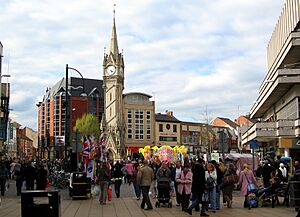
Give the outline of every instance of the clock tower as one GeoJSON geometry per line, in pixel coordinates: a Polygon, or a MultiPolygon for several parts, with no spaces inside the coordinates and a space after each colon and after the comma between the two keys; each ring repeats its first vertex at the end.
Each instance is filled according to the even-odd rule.
{"type": "Polygon", "coordinates": [[[104,125],[106,145],[110,158],[118,159],[122,158],[125,154],[125,146],[124,141],[125,127],[123,115],[123,100],[124,78],[124,62],[122,53],[119,53],[115,21],[115,10],[114,12],[113,25],[109,52],[104,54],[103,67],[103,79],[104,101],[104,125]]]}

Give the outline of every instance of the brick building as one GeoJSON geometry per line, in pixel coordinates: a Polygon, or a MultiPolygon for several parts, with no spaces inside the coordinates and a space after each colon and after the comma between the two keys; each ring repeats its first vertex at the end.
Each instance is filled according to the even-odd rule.
{"type": "MultiPolygon", "coordinates": [[[[63,78],[51,88],[47,88],[42,101],[37,104],[38,108],[38,145],[40,149],[40,153],[41,157],[63,157],[63,153],[64,147],[62,146],[55,145],[55,138],[58,136],[65,136],[65,123],[66,119],[65,96],[65,78],[63,78]]],[[[77,119],[82,117],[85,113],[90,113],[96,116],[101,121],[103,114],[103,81],[94,79],[84,79],[72,77],[68,81],[70,88],[68,92],[69,96],[69,128],[68,133],[69,131],[71,136],[77,119]],[[82,93],[86,93],[87,97],[81,97],[82,93]]]]}

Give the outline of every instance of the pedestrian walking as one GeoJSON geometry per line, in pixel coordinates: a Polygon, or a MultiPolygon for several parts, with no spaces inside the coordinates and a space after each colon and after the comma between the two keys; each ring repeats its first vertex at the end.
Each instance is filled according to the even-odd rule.
{"type": "Polygon", "coordinates": [[[157,176],[156,178],[157,170],[160,168],[161,164],[161,163],[159,159],[154,159],[151,161],[151,165],[150,166],[153,170],[154,174],[154,178],[151,185],[152,186],[151,189],[151,193],[153,198],[156,198],[157,196],[157,176]]]}
{"type": "Polygon", "coordinates": [[[212,163],[208,163],[207,167],[207,171],[205,173],[205,178],[206,184],[208,188],[209,193],[209,197],[211,206],[212,212],[215,213],[217,208],[216,206],[217,198],[216,192],[217,180],[217,172],[215,167],[212,163]]]}
{"type": "Polygon", "coordinates": [[[36,181],[37,190],[45,190],[47,183],[47,171],[44,167],[44,165],[40,164],[38,167],[36,181]]]}
{"type": "Polygon", "coordinates": [[[180,198],[180,194],[178,192],[178,184],[176,180],[176,177],[179,177],[182,171],[182,166],[181,161],[177,161],[176,163],[175,170],[175,180],[174,185],[176,196],[176,206],[180,206],[181,204],[180,198]]]}
{"type": "Polygon", "coordinates": [[[137,178],[138,173],[141,169],[141,167],[137,161],[134,165],[134,170],[132,180],[135,193],[137,201],[138,200],[140,200],[141,194],[141,190],[139,180],[137,178]]]}
{"type": "Polygon", "coordinates": [[[222,184],[223,200],[224,204],[226,204],[228,208],[231,208],[232,206],[232,195],[235,185],[235,183],[237,183],[236,177],[238,177],[234,166],[232,163],[230,163],[227,170],[225,171],[223,180],[222,184]]]}
{"type": "Polygon", "coordinates": [[[99,186],[100,190],[99,200],[100,204],[105,205],[107,200],[107,196],[109,183],[111,179],[111,175],[110,166],[108,162],[100,162],[98,166],[97,167],[96,176],[97,174],[97,182],[99,186]]]}
{"type": "Polygon", "coordinates": [[[204,193],[205,187],[205,172],[204,168],[202,164],[203,160],[202,159],[198,159],[194,164],[194,165],[192,168],[193,177],[192,182],[192,204],[188,207],[187,212],[191,215],[192,215],[192,211],[195,207],[196,210],[200,210],[199,203],[201,202],[202,194],[204,193]]]}
{"type": "Polygon", "coordinates": [[[149,196],[149,192],[151,184],[154,178],[154,173],[152,169],[148,165],[148,160],[144,160],[143,162],[143,166],[139,172],[138,173],[137,178],[141,188],[143,198],[142,201],[141,205],[141,209],[150,210],[154,209],[153,208],[149,196]],[[145,205],[147,205],[146,209],[145,206],[145,205]]]}
{"type": "Polygon", "coordinates": [[[31,162],[27,162],[24,169],[24,173],[23,173],[26,184],[26,190],[34,190],[34,182],[36,178],[36,171],[34,167],[32,166],[31,162]]]}
{"type": "Polygon", "coordinates": [[[121,165],[119,161],[118,160],[114,166],[113,171],[114,186],[116,197],[119,198],[120,196],[120,192],[122,181],[123,176],[122,167],[122,163],[121,165]]]}
{"type": "Polygon", "coordinates": [[[248,185],[249,183],[253,183],[253,184],[257,185],[257,183],[253,173],[251,169],[250,171],[248,164],[244,164],[243,167],[243,171],[240,172],[239,177],[240,195],[245,197],[244,202],[244,208],[248,208],[249,204],[248,206],[247,194],[248,196],[248,185]]]}
{"type": "Polygon", "coordinates": [[[22,166],[20,161],[17,161],[15,166],[14,173],[14,177],[16,181],[17,196],[20,196],[21,194],[21,192],[23,184],[23,166],[22,166]]]}
{"type": "Polygon", "coordinates": [[[4,162],[2,161],[0,161],[0,182],[1,196],[4,196],[6,189],[6,183],[8,179],[9,175],[8,170],[4,162]]]}
{"type": "Polygon", "coordinates": [[[189,164],[185,164],[183,170],[180,175],[180,176],[176,178],[176,180],[178,184],[178,192],[180,195],[181,201],[182,211],[188,211],[187,209],[189,204],[189,200],[191,195],[192,185],[193,174],[192,173],[190,170],[190,168],[189,164]]]}
{"type": "Polygon", "coordinates": [[[265,160],[264,165],[262,171],[263,180],[264,186],[265,188],[269,186],[270,185],[269,181],[271,177],[271,173],[273,170],[273,169],[268,160],[265,160]]]}
{"type": "Polygon", "coordinates": [[[126,175],[126,177],[127,181],[129,185],[130,185],[132,181],[132,177],[134,169],[133,165],[129,159],[125,165],[126,175]]]}

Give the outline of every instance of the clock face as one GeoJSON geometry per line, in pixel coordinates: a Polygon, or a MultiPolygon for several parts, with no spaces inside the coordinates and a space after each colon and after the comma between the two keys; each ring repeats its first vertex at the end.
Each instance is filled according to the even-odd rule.
{"type": "Polygon", "coordinates": [[[107,67],[107,74],[109,75],[113,75],[115,73],[116,69],[114,66],[111,66],[107,67]]]}

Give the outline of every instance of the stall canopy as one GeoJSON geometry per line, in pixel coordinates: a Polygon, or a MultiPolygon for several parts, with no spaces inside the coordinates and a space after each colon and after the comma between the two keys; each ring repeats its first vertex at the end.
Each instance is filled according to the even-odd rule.
{"type": "MultiPolygon", "coordinates": [[[[253,170],[253,156],[250,154],[231,153],[230,153],[226,155],[225,160],[234,161],[236,163],[237,171],[238,173],[243,170],[243,166],[246,162],[249,166],[249,168],[253,170]]],[[[256,170],[258,166],[259,161],[258,157],[255,156],[254,159],[254,170],[256,170]]]]}

